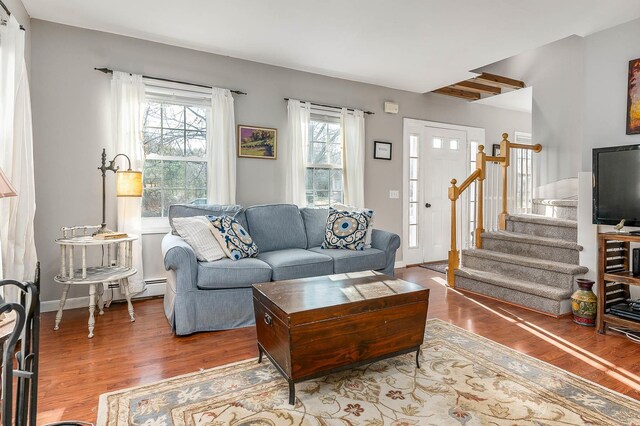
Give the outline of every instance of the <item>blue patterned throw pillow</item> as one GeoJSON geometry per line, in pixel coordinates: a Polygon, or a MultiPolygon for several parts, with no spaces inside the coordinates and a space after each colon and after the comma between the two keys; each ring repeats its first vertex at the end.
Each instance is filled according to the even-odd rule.
{"type": "Polygon", "coordinates": [[[365,239],[368,227],[372,217],[371,211],[354,212],[340,211],[330,207],[325,230],[325,237],[322,246],[323,249],[337,249],[364,250],[365,246],[365,239]]]}
{"type": "Polygon", "coordinates": [[[244,258],[256,257],[258,254],[258,248],[247,231],[243,228],[241,224],[232,217],[224,215],[219,217],[213,216],[207,216],[213,227],[212,232],[227,256],[233,260],[238,260],[244,258]]]}

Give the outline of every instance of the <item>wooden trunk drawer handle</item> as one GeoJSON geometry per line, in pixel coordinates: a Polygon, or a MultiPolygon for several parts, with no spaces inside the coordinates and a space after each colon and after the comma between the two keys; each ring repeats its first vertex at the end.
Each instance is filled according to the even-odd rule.
{"type": "Polygon", "coordinates": [[[264,322],[268,325],[272,325],[272,317],[268,314],[265,313],[264,316],[264,322]]]}

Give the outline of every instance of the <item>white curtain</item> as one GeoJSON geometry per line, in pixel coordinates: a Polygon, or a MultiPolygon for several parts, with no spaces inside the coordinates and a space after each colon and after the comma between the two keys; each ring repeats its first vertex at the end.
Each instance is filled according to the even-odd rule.
{"type": "MultiPolygon", "coordinates": [[[[114,70],[111,83],[113,131],[113,142],[114,146],[109,155],[114,156],[120,153],[126,154],[131,159],[131,169],[139,171],[144,169],[144,154],[142,128],[143,108],[145,97],[145,87],[141,75],[132,75],[114,70]]],[[[138,273],[128,278],[130,292],[135,294],[145,290],[143,274],[141,232],[142,212],[142,198],[136,197],[117,197],[117,225],[118,231],[137,235],[141,238],[133,243],[133,266],[138,273]]],[[[118,163],[120,169],[124,169],[128,166],[125,159],[119,158],[118,163]]]]}
{"type": "Polygon", "coordinates": [[[302,206],[307,206],[305,186],[306,154],[309,141],[309,128],[311,104],[292,99],[288,101],[288,119],[289,141],[285,167],[286,171],[285,190],[286,202],[302,206]]]}
{"type": "Polygon", "coordinates": [[[229,89],[212,88],[211,108],[208,114],[207,127],[208,185],[207,198],[209,203],[216,204],[235,204],[236,194],[236,144],[235,133],[234,100],[229,89]]]}
{"type": "MultiPolygon", "coordinates": [[[[0,250],[2,254],[0,277],[19,280],[33,280],[37,259],[34,236],[35,196],[31,110],[29,85],[26,64],[24,60],[25,35],[14,16],[10,16],[5,25],[0,25],[0,166],[16,190],[18,196],[0,200],[0,250]]],[[[4,294],[6,300],[17,301],[17,293],[11,293],[4,294]]]]}
{"type": "Polygon", "coordinates": [[[343,107],[341,114],[344,144],[344,198],[345,204],[360,208],[365,208],[364,193],[364,176],[365,154],[365,135],[364,112],[359,110],[349,111],[343,107]]]}

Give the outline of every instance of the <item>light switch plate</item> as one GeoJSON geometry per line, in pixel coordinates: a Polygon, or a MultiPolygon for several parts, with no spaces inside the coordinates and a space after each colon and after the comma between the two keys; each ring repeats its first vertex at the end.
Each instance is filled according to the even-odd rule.
{"type": "Polygon", "coordinates": [[[399,199],[399,191],[397,190],[390,190],[389,193],[389,198],[392,199],[399,199]]]}

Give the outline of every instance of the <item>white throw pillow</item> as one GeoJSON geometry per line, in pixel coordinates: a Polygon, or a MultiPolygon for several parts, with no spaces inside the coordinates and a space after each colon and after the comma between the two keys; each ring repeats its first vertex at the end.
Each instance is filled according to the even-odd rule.
{"type": "Polygon", "coordinates": [[[194,249],[196,256],[199,261],[212,262],[227,257],[219,243],[212,232],[212,226],[209,220],[204,216],[188,217],[174,218],[173,223],[177,233],[194,249]]]}
{"type": "Polygon", "coordinates": [[[361,213],[366,212],[370,213],[371,218],[369,222],[369,226],[366,233],[365,238],[365,248],[371,248],[372,241],[372,237],[373,225],[375,217],[375,213],[372,209],[364,208],[357,208],[352,206],[348,206],[340,203],[336,203],[331,206],[337,210],[351,212],[357,212],[361,213]]]}

